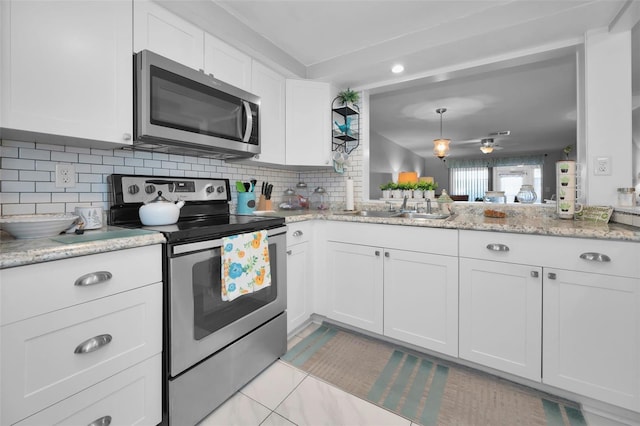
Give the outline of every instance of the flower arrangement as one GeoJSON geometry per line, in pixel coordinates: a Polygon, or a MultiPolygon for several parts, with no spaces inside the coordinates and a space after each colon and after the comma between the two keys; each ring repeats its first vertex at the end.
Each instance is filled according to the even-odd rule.
{"type": "Polygon", "coordinates": [[[397,184],[393,182],[387,182],[389,183],[382,184],[379,186],[380,190],[384,190],[382,191],[388,190],[392,190],[397,189],[397,184]]]}
{"type": "Polygon", "coordinates": [[[357,104],[360,96],[359,93],[349,88],[340,92],[339,92],[337,96],[340,101],[342,105],[351,104],[357,104]]]}
{"type": "Polygon", "coordinates": [[[563,151],[567,160],[568,160],[570,152],[572,151],[573,147],[572,145],[568,145],[563,148],[563,151]]]}

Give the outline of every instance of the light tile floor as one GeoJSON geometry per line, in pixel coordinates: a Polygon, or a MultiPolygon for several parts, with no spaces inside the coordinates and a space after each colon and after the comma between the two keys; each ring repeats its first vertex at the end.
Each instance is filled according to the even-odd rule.
{"type": "MultiPolygon", "coordinates": [[[[201,422],[198,426],[274,426],[315,425],[386,426],[418,426],[409,420],[345,392],[283,362],[278,360],[233,396],[201,422]]],[[[586,413],[586,419],[589,426],[619,426],[619,424],[586,413]]],[[[315,330],[320,324],[312,324],[288,341],[288,347],[292,347],[315,330]]]]}

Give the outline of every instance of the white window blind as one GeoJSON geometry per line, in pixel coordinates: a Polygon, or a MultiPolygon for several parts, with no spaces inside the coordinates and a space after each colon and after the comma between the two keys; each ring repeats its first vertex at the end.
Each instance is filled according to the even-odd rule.
{"type": "Polygon", "coordinates": [[[477,198],[482,198],[488,189],[489,177],[489,171],[488,167],[470,167],[466,168],[449,168],[451,187],[449,193],[455,195],[469,195],[469,201],[473,201],[477,198]]]}

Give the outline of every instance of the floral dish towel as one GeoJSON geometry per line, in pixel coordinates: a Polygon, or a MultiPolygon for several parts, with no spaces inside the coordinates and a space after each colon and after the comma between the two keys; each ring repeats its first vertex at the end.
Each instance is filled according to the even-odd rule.
{"type": "Polygon", "coordinates": [[[221,296],[223,301],[231,301],[240,296],[254,292],[271,285],[271,278],[267,232],[266,230],[236,235],[222,238],[221,259],[222,264],[221,273],[221,296]]]}

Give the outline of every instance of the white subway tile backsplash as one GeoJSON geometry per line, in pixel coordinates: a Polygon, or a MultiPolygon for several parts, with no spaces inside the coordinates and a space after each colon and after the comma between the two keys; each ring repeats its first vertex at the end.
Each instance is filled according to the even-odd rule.
{"type": "Polygon", "coordinates": [[[1,164],[3,169],[26,170],[35,170],[35,161],[30,159],[8,158],[2,158],[1,164]]]}
{"type": "Polygon", "coordinates": [[[77,163],[78,161],[78,154],[70,152],[58,152],[52,151],[51,154],[51,160],[56,162],[77,163]]]}
{"type": "Polygon", "coordinates": [[[352,164],[344,175],[326,169],[301,172],[267,168],[256,165],[248,165],[207,158],[117,149],[112,151],[77,147],[40,144],[2,140],[0,144],[0,151],[3,155],[0,171],[2,182],[0,197],[1,214],[21,214],[53,212],[72,212],[76,206],[95,205],[108,210],[108,176],[113,173],[181,177],[226,178],[230,180],[232,191],[232,200],[236,199],[234,184],[236,180],[247,181],[252,178],[258,179],[258,190],[262,181],[268,181],[274,185],[273,199],[276,207],[284,189],[294,187],[298,181],[307,182],[310,192],[320,185],[328,191],[333,205],[337,208],[344,205],[344,194],[347,176],[352,176],[355,182],[356,200],[360,199],[362,188],[362,164],[358,150],[352,154],[352,164]],[[73,188],[57,188],[54,183],[56,163],[70,163],[75,165],[77,182],[73,188]]]}
{"type": "Polygon", "coordinates": [[[19,148],[11,147],[0,146],[0,158],[18,158],[19,156],[19,148]]]}
{"type": "Polygon", "coordinates": [[[51,181],[51,171],[39,171],[21,170],[19,173],[19,180],[22,181],[51,181]]]}
{"type": "Polygon", "coordinates": [[[35,182],[8,181],[3,181],[1,184],[1,192],[35,192],[35,182]]]}
{"type": "Polygon", "coordinates": [[[37,203],[36,206],[36,214],[59,213],[65,213],[65,203],[37,203]]]}
{"type": "Polygon", "coordinates": [[[45,160],[49,160],[51,156],[51,151],[47,150],[38,149],[24,148],[19,148],[19,154],[20,158],[24,159],[45,160]]]}
{"type": "Polygon", "coordinates": [[[0,181],[11,180],[19,180],[19,170],[0,169],[0,181]]]}
{"type": "Polygon", "coordinates": [[[20,203],[47,203],[51,202],[51,193],[38,193],[32,192],[30,193],[20,193],[20,203]]]}
{"type": "Polygon", "coordinates": [[[2,204],[2,215],[7,215],[28,214],[35,214],[36,212],[35,204],[2,204]]]}

